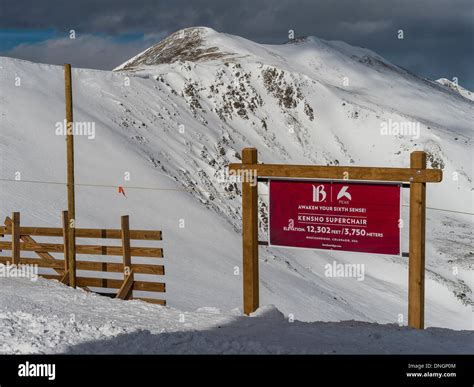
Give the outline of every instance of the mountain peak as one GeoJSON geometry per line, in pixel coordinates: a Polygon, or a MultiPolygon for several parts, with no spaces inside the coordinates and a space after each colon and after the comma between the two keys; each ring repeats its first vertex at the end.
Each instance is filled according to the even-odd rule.
{"type": "Polygon", "coordinates": [[[191,27],[183,29],[177,31],[141,53],[114,69],[115,71],[122,70],[135,70],[143,66],[149,66],[180,61],[202,61],[216,59],[232,55],[229,53],[223,52],[217,47],[210,44],[210,37],[220,34],[216,31],[207,27],[191,27]]]}
{"type": "Polygon", "coordinates": [[[303,36],[290,40],[283,44],[262,44],[241,37],[219,32],[207,27],[191,27],[177,31],[114,69],[114,71],[137,71],[144,70],[148,67],[179,62],[206,62],[218,60],[229,61],[238,61],[243,59],[256,62],[286,67],[290,61],[295,65],[293,70],[298,71],[303,67],[319,62],[324,57],[329,61],[353,60],[370,65],[381,64],[399,70],[374,52],[365,48],[356,47],[340,41],[328,41],[312,36],[303,36]]]}
{"type": "Polygon", "coordinates": [[[305,43],[309,41],[314,41],[314,37],[310,36],[300,36],[302,37],[298,37],[291,39],[290,39],[284,44],[292,44],[305,43]]]}
{"type": "Polygon", "coordinates": [[[467,89],[459,85],[457,82],[451,81],[445,78],[441,78],[436,80],[436,82],[442,85],[446,88],[459,94],[465,98],[474,101],[474,93],[473,93],[467,89]]]}

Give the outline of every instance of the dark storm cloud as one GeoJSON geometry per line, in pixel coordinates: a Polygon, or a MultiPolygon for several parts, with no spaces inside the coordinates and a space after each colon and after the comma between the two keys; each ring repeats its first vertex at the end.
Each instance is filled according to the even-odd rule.
{"type": "MultiPolygon", "coordinates": [[[[208,26],[220,31],[238,35],[260,42],[277,43],[286,41],[288,30],[293,29],[298,36],[311,35],[333,40],[343,40],[349,43],[370,48],[396,63],[416,73],[432,78],[457,76],[461,84],[474,88],[474,80],[469,70],[473,60],[474,8],[472,0],[378,0],[272,0],[234,1],[218,0],[186,1],[181,0],[93,1],[88,0],[76,1],[8,1],[4,0],[0,20],[0,28],[54,29],[63,34],[74,28],[79,35],[89,36],[88,45],[76,46],[76,55],[87,58],[88,67],[112,68],[133,51],[138,52],[153,42],[151,38],[131,41],[111,38],[136,33],[153,34],[157,39],[181,28],[200,25],[208,26]],[[91,54],[94,43],[108,54],[96,59],[91,54]],[[399,40],[396,35],[399,28],[404,30],[405,39],[399,40]],[[112,48],[123,49],[124,54],[112,54],[112,48]]],[[[43,43],[43,50],[38,50],[33,54],[35,44],[19,46],[13,51],[16,56],[39,61],[41,51],[54,63],[56,55],[61,56],[61,51],[56,45],[43,43]]],[[[60,64],[64,62],[64,58],[57,58],[60,64]]]]}

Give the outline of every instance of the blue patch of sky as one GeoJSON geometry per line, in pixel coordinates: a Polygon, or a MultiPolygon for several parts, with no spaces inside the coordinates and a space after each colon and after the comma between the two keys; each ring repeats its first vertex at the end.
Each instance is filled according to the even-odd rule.
{"type": "Polygon", "coordinates": [[[58,37],[57,31],[50,29],[43,29],[39,30],[35,29],[0,29],[0,52],[4,52],[9,50],[13,48],[18,45],[26,43],[27,44],[36,43],[58,37]]]}
{"type": "MultiPolygon", "coordinates": [[[[69,36],[69,31],[62,32],[52,29],[0,29],[0,52],[6,52],[21,44],[33,44],[38,43],[52,39],[58,39],[64,37],[69,36]]],[[[124,43],[143,39],[145,35],[142,33],[132,33],[116,36],[108,36],[104,34],[95,34],[95,36],[103,37],[107,37],[115,41],[124,43]]],[[[80,37],[80,32],[76,30],[76,37],[80,37]]]]}

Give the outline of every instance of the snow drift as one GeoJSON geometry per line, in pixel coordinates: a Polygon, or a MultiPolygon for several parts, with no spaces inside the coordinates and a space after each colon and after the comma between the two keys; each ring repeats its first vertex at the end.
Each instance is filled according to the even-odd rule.
{"type": "Polygon", "coordinates": [[[474,335],[473,331],[452,331],[447,329],[431,328],[422,331],[392,324],[386,325],[352,321],[325,323],[321,322],[305,323],[296,321],[291,322],[274,306],[266,306],[257,311],[253,317],[242,317],[238,310],[224,312],[216,308],[201,308],[195,311],[185,312],[172,308],[149,304],[142,301],[123,301],[110,299],[80,290],[74,290],[56,282],[41,279],[36,283],[23,279],[2,279],[2,296],[0,300],[0,353],[19,354],[25,353],[112,354],[263,354],[282,354],[286,353],[313,354],[352,354],[363,353],[392,354],[409,353],[413,354],[472,353],[471,345],[474,335]]]}

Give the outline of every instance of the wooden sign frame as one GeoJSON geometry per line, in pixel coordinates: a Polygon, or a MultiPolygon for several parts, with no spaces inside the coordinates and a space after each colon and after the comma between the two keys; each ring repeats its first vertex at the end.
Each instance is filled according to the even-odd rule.
{"type": "Polygon", "coordinates": [[[259,177],[325,179],[356,181],[393,182],[408,183],[410,191],[409,227],[409,234],[408,323],[409,327],[424,329],[425,255],[426,196],[426,183],[437,183],[442,181],[442,169],[426,169],[426,153],[422,151],[415,151],[410,154],[410,168],[361,167],[349,166],[325,166],[270,164],[258,164],[257,148],[243,148],[242,153],[242,163],[234,163],[229,165],[229,171],[238,175],[246,175],[246,179],[242,180],[242,232],[243,254],[243,303],[244,313],[248,315],[256,310],[259,306],[258,223],[258,186],[257,182],[259,177]]]}

